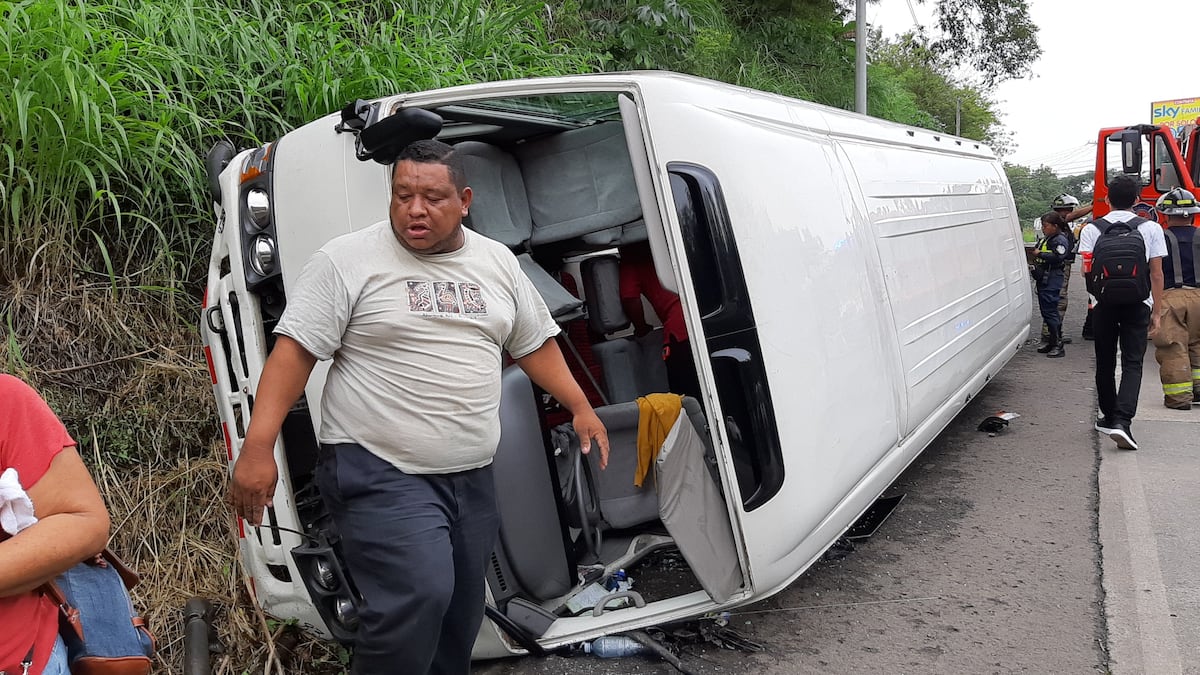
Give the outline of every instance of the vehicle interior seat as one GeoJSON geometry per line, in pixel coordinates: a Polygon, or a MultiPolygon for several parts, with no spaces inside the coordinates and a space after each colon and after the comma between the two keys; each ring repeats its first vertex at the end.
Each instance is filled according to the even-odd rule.
{"type": "Polygon", "coordinates": [[[631,161],[621,122],[604,122],[547,136],[516,146],[514,150],[524,181],[534,228],[530,241],[533,246],[576,239],[592,249],[646,240],[647,236],[631,161]]]}
{"type": "MultiPolygon", "coordinates": [[[[595,519],[601,530],[625,529],[659,520],[659,496],[656,490],[653,472],[647,475],[641,486],[634,486],[634,477],[638,462],[638,428],[640,413],[636,400],[596,408],[595,412],[606,427],[610,449],[607,469],[601,471],[599,465],[599,453],[594,451],[585,456],[590,480],[591,495],[568,494],[566,512],[569,523],[578,519],[578,508],[574,501],[579,498],[599,504],[595,519]]],[[[552,430],[552,436],[562,452],[558,453],[560,485],[571,485],[575,455],[580,451],[579,440],[571,424],[563,424],[552,430]]],[[[690,397],[682,397],[682,410],[711,453],[711,442],[704,413],[698,402],[690,397]]]]}
{"type": "Polygon", "coordinates": [[[466,180],[473,192],[473,204],[463,222],[470,229],[506,245],[516,253],[520,265],[546,303],[554,319],[561,323],[582,317],[585,311],[581,300],[569,292],[528,254],[528,247],[533,228],[528,200],[520,168],[513,156],[493,145],[474,141],[464,141],[455,145],[455,150],[462,158],[466,180]]]}
{"type": "MultiPolygon", "coordinates": [[[[630,401],[650,393],[669,391],[666,367],[662,357],[663,334],[661,326],[640,337],[628,337],[609,339],[592,344],[592,350],[602,367],[605,393],[610,402],[630,401]]],[[[594,333],[605,336],[625,329],[631,324],[621,304],[619,293],[619,260],[616,256],[605,255],[585,259],[580,266],[589,325],[594,333]]]]}
{"type": "Polygon", "coordinates": [[[558,495],[560,490],[549,461],[532,383],[519,366],[512,365],[503,370],[500,414],[502,433],[493,462],[497,505],[500,516],[498,537],[488,575],[494,597],[499,605],[511,597],[520,596],[540,601],[562,596],[574,586],[574,574],[567,552],[566,531],[559,515],[558,495]]]}

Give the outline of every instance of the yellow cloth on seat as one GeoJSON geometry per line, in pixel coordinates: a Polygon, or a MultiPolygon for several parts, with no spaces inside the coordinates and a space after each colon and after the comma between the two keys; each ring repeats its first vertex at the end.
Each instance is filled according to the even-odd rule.
{"type": "Polygon", "coordinates": [[[667,436],[675,424],[682,408],[682,395],[666,393],[656,393],[635,399],[639,409],[639,417],[637,443],[638,459],[634,477],[634,485],[641,487],[667,436]]]}

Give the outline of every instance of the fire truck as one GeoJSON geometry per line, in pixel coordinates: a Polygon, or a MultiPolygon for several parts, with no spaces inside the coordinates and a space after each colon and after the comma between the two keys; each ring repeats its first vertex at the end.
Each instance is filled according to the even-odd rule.
{"type": "Polygon", "coordinates": [[[1195,194],[1200,181],[1200,119],[1196,123],[1183,126],[1176,131],[1166,125],[1140,125],[1100,129],[1097,141],[1093,216],[1097,218],[1103,217],[1111,210],[1107,203],[1107,179],[1118,172],[1139,177],[1143,185],[1141,198],[1133,210],[1148,218],[1155,218],[1159,215],[1153,207],[1159,196],[1179,186],[1195,194]]]}

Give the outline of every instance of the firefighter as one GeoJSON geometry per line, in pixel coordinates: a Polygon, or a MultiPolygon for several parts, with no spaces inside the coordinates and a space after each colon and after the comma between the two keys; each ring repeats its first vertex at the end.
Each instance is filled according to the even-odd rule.
{"type": "MultiPolygon", "coordinates": [[[[1068,304],[1068,295],[1071,267],[1075,257],[1079,233],[1087,223],[1081,221],[1076,228],[1071,229],[1071,223],[1092,211],[1092,205],[1082,206],[1077,198],[1067,193],[1062,193],[1053,199],[1050,210],[1062,216],[1067,225],[1067,229],[1062,233],[1067,236],[1070,249],[1064,263],[1064,270],[1065,274],[1060,298],[1058,304],[1058,311],[1060,319],[1065,321],[1065,314],[1068,304]]],[[[1048,342],[1048,327],[1043,323],[1042,330],[1042,343],[1044,347],[1048,342]]],[[[1085,339],[1090,333],[1090,326],[1085,320],[1084,331],[1085,339]]],[[[1070,337],[1063,335],[1060,340],[1067,345],[1072,341],[1070,337]]],[[[1090,315],[1090,299],[1089,301],[1089,317],[1090,315]]]]}
{"type": "Polygon", "coordinates": [[[1164,291],[1162,306],[1153,309],[1161,315],[1160,328],[1153,336],[1166,408],[1190,409],[1194,403],[1200,402],[1200,280],[1200,237],[1196,236],[1195,214],[1200,213],[1194,194],[1184,189],[1176,188],[1158,198],[1156,209],[1167,217],[1164,234],[1167,242],[1168,255],[1163,259],[1164,291]]]}
{"type": "Polygon", "coordinates": [[[1062,338],[1062,320],[1059,311],[1059,303],[1064,283],[1065,266],[1070,252],[1070,241],[1066,233],[1069,226],[1061,214],[1051,211],[1041,217],[1042,230],[1044,237],[1034,256],[1031,272],[1036,283],[1040,311],[1047,330],[1047,341],[1035,351],[1051,358],[1060,358],[1066,355],[1062,338]]]}

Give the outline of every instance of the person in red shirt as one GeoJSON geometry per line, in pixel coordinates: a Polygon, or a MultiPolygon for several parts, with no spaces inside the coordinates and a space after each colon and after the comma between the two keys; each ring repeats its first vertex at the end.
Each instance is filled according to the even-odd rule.
{"type": "Polygon", "coordinates": [[[636,337],[642,337],[653,329],[646,320],[641,297],[644,295],[663,324],[663,357],[666,366],[669,386],[672,392],[693,397],[699,402],[703,402],[679,296],[663,287],[658,278],[648,243],[620,247],[619,290],[622,307],[633,325],[636,337]]]}
{"type": "Polygon", "coordinates": [[[37,522],[24,527],[28,519],[15,513],[21,508],[0,512],[0,522],[18,531],[10,533],[0,528],[0,672],[54,675],[67,673],[66,654],[58,635],[57,606],[39,591],[39,587],[75,564],[101,551],[107,543],[110,521],[102,499],[62,422],[32,388],[13,376],[0,373],[0,480],[4,480],[5,495],[10,497],[17,482],[29,497],[37,522]]]}

